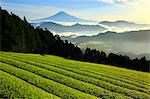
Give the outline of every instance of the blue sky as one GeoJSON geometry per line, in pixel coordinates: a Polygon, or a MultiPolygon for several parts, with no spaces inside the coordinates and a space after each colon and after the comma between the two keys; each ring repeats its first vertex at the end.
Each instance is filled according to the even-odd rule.
{"type": "Polygon", "coordinates": [[[91,7],[97,6],[95,7],[100,6],[107,6],[108,4],[104,2],[99,3],[99,1],[95,0],[1,0],[2,2],[9,3],[21,4],[30,5],[34,5],[39,6],[37,5],[44,6],[49,6],[60,7],[64,7],[68,8],[66,7],[77,9],[91,7]]]}
{"type": "Polygon", "coordinates": [[[101,21],[104,20],[127,20],[137,22],[150,22],[150,20],[146,20],[143,18],[147,18],[150,17],[150,15],[146,13],[148,13],[148,9],[150,5],[150,0],[0,0],[0,4],[2,7],[3,8],[16,14],[20,16],[21,17],[26,16],[28,20],[36,19],[44,17],[50,16],[60,11],[64,11],[84,19],[89,19],[101,21]],[[141,10],[142,9],[138,9],[144,4],[146,4],[145,8],[141,10]],[[139,16],[144,15],[140,18],[136,18],[136,16],[139,16]],[[144,10],[144,14],[143,12],[144,10]]]}

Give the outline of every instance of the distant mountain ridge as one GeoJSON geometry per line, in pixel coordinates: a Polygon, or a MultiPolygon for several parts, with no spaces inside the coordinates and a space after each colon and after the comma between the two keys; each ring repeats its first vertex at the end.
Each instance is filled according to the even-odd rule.
{"type": "Polygon", "coordinates": [[[55,15],[49,18],[40,19],[42,20],[40,21],[33,21],[31,24],[35,27],[39,26],[40,27],[44,29],[46,28],[50,30],[51,31],[58,33],[60,35],[79,35],[77,36],[86,35],[95,35],[101,32],[109,31],[113,31],[120,32],[130,31],[145,30],[150,29],[150,24],[140,24],[132,22],[124,21],[122,20],[113,22],[109,21],[101,21],[100,23],[96,22],[93,22],[93,24],[87,23],[89,22],[82,22],[84,21],[77,22],[80,20],[76,20],[75,22],[74,18],[71,17],[70,19],[68,18],[63,17],[65,16],[69,17],[72,15],[69,15],[64,12],[60,12],[55,15]],[[59,19],[64,20],[64,21],[69,19],[71,21],[69,22],[62,22],[58,20],[56,20],[54,21],[53,19],[59,19]],[[46,19],[51,19],[52,18],[52,20],[48,20],[46,19]],[[66,19],[63,19],[64,18],[66,19]],[[66,25],[67,24],[69,25],[66,25]]]}
{"type": "Polygon", "coordinates": [[[51,21],[64,22],[96,22],[92,20],[87,20],[76,17],[67,13],[63,11],[61,11],[56,14],[52,16],[48,17],[35,20],[32,21],[42,21],[47,20],[51,21]]]}
{"type": "Polygon", "coordinates": [[[150,24],[139,24],[132,22],[131,22],[120,20],[116,21],[113,21],[115,22],[109,21],[102,21],[98,24],[109,26],[107,27],[112,27],[125,28],[135,28],[148,27],[149,26],[150,28],[150,24]]]}
{"type": "Polygon", "coordinates": [[[65,26],[57,23],[51,22],[42,22],[38,23],[30,23],[35,27],[39,26],[44,29],[46,28],[50,30],[51,31],[57,32],[61,34],[63,32],[77,32],[81,33],[86,32],[90,32],[88,33],[93,32],[98,33],[103,31],[108,29],[106,29],[106,28],[99,25],[84,25],[77,23],[73,25],[69,26],[65,26]]]}
{"type": "Polygon", "coordinates": [[[95,35],[101,32],[108,31],[124,32],[127,31],[141,30],[150,29],[150,24],[140,24],[132,22],[124,21],[125,20],[111,21],[105,21],[97,22],[99,21],[88,20],[82,19],[67,13],[63,11],[60,11],[54,15],[47,17],[35,20],[30,21],[30,24],[31,22],[34,27],[38,26],[42,28],[47,28],[51,31],[58,33],[59,33],[59,35],[91,35],[95,35]],[[69,33],[62,34],[65,32],[71,32],[69,33]],[[82,27],[81,25],[82,23],[82,27]],[[47,23],[48,22],[50,23],[47,23]]]}
{"type": "Polygon", "coordinates": [[[67,41],[63,42],[59,36],[60,35],[54,35],[49,31],[46,29],[44,30],[38,27],[39,28],[35,28],[30,25],[27,21],[25,17],[24,16],[24,20],[21,19],[17,16],[12,13],[10,15],[6,10],[2,10],[2,13],[0,13],[0,16],[2,16],[2,32],[1,39],[2,37],[1,44],[1,51],[10,51],[28,53],[37,53],[42,55],[43,56],[45,54],[50,54],[59,56],[71,59],[86,61],[91,62],[101,63],[111,65],[119,66],[123,67],[128,68],[145,71],[147,71],[149,66],[148,61],[146,61],[145,57],[135,60],[131,60],[127,57],[126,56],[122,56],[116,55],[112,53],[107,57],[105,54],[105,52],[101,52],[97,51],[94,49],[86,49],[87,53],[84,53],[84,55],[78,46],[76,46],[70,42],[67,41]],[[123,61],[123,63],[117,62],[119,61],[123,61]],[[131,64],[129,65],[123,65],[125,64],[131,64]],[[143,62],[144,59],[144,64],[143,62]],[[138,65],[138,69],[137,67],[138,65]]]}
{"type": "MultiPolygon", "coordinates": [[[[149,40],[150,36],[150,30],[141,30],[137,31],[132,31],[120,33],[115,32],[111,31],[103,32],[105,33],[100,33],[96,35],[90,36],[78,36],[75,38],[70,39],[74,42],[79,43],[77,42],[81,42],[80,39],[82,40],[86,40],[88,39],[89,41],[89,39],[92,40],[90,39],[95,40],[123,40],[121,41],[125,40],[137,42],[139,41],[148,42],[150,39],[149,40]],[[82,39],[85,38],[86,38],[86,39],[82,39]]],[[[72,38],[70,37],[72,36],[63,36],[63,38],[68,37],[72,38]]]]}
{"type": "Polygon", "coordinates": [[[67,40],[70,41],[79,46],[82,48],[87,48],[85,47],[94,48],[92,49],[96,48],[98,50],[102,50],[106,52],[111,52],[115,53],[122,52],[128,52],[136,54],[139,54],[150,53],[149,51],[150,39],[150,30],[142,30],[138,31],[133,31],[120,33],[114,32],[109,31],[104,33],[99,33],[98,35],[90,36],[79,36],[74,38],[67,36],[65,37],[64,35],[62,38],[63,40],[67,40]]]}

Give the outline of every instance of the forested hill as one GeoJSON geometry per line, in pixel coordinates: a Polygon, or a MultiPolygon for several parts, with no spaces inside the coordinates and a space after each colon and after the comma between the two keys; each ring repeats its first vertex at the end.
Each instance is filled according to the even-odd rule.
{"type": "Polygon", "coordinates": [[[44,30],[40,28],[39,27],[35,28],[28,23],[24,16],[24,20],[22,20],[17,16],[12,13],[10,14],[5,10],[0,10],[1,24],[1,43],[0,41],[1,46],[0,50],[3,51],[19,52],[30,53],[49,54],[51,54],[67,58],[78,60],[91,62],[103,64],[107,64],[121,67],[133,69],[143,71],[149,72],[149,61],[146,60],[145,57],[144,57],[140,59],[134,59],[132,60],[127,56],[118,55],[111,53],[107,56],[106,56],[105,52],[101,52],[94,50],[96,49],[91,49],[87,48],[84,54],[82,52],[80,48],[74,45],[70,42],[61,40],[61,39],[58,35],[54,35],[49,31],[46,29],[44,30]]]}
{"type": "Polygon", "coordinates": [[[59,36],[57,35],[54,36],[51,32],[46,29],[45,30],[38,28],[35,29],[35,28],[28,23],[24,16],[24,20],[22,20],[17,16],[12,13],[10,14],[5,10],[1,10],[1,17],[2,23],[1,44],[1,50],[4,51],[24,52],[34,53],[49,54],[53,54],[64,57],[69,57],[72,59],[77,59],[81,57],[82,53],[80,49],[76,45],[75,47],[72,43],[68,43],[68,41],[65,41],[61,40],[59,36]]]}

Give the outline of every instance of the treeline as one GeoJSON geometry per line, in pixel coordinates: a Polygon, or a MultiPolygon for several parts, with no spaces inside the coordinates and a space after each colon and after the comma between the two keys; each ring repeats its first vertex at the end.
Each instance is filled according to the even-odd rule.
{"type": "Polygon", "coordinates": [[[81,57],[82,55],[80,48],[79,48],[71,43],[71,42],[61,40],[59,36],[58,35],[54,35],[49,31],[46,29],[44,30],[38,27],[39,28],[35,28],[32,26],[27,22],[25,16],[23,21],[17,16],[12,13],[10,14],[5,10],[1,10],[0,17],[1,15],[1,50],[4,51],[23,52],[33,53],[48,54],[52,54],[57,55],[63,57],[68,57],[72,59],[77,59],[81,57]]]}
{"type": "Polygon", "coordinates": [[[140,58],[142,59],[135,58],[137,59],[130,59],[128,56],[118,55],[111,53],[107,55],[106,54],[106,53],[102,51],[100,52],[95,50],[97,49],[93,49],[87,48],[84,54],[82,59],[84,60],[82,61],[85,61],[97,63],[102,64],[112,65],[120,67],[132,69],[141,71],[148,72],[150,71],[150,61],[146,60],[146,58],[144,57],[140,58]]]}
{"type": "Polygon", "coordinates": [[[40,28],[39,27],[35,28],[28,23],[25,17],[24,16],[24,20],[21,19],[17,16],[12,13],[10,14],[5,10],[1,10],[0,14],[1,20],[1,32],[0,39],[1,37],[0,43],[1,45],[0,50],[3,51],[8,51],[19,52],[30,53],[49,54],[51,54],[59,56],[66,58],[77,60],[92,62],[97,63],[113,65],[128,68],[142,71],[149,72],[149,64],[150,62],[145,59],[147,58],[144,57],[140,59],[136,59],[132,60],[127,56],[118,55],[111,53],[108,56],[103,52],[96,51],[95,49],[93,50],[89,48],[86,49],[85,53],[82,52],[80,48],[74,45],[70,42],[61,40],[62,39],[58,36],[60,35],[54,35],[49,31],[46,29],[44,30],[40,28]]]}

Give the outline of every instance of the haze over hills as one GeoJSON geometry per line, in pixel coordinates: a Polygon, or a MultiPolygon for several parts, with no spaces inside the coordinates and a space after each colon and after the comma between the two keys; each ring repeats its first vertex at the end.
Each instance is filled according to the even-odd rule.
{"type": "Polygon", "coordinates": [[[107,52],[120,53],[126,53],[131,56],[134,57],[136,53],[138,56],[145,55],[150,56],[147,54],[150,54],[148,46],[150,45],[149,42],[149,34],[150,24],[140,24],[132,22],[122,20],[114,21],[115,22],[109,21],[102,21],[98,23],[99,22],[94,21],[81,19],[77,17],[71,15],[62,11],[52,16],[36,20],[34,20],[31,24],[35,27],[39,26],[40,27],[44,29],[46,28],[56,34],[59,34],[64,39],[66,39],[81,47],[82,48],[90,47],[91,48],[95,48],[101,51],[102,50],[107,52]],[[66,25],[66,23],[72,23],[72,25],[66,25]],[[93,24],[92,25],[87,22],[93,22],[93,24]],[[113,32],[105,32],[107,31],[115,31],[113,32]],[[63,23],[64,21],[65,23],[65,24],[63,23]],[[81,36],[84,35],[86,36],[81,36]],[[128,54],[131,53],[133,54],[128,54]]]}
{"type": "Polygon", "coordinates": [[[82,19],[79,18],[71,15],[63,11],[61,11],[56,14],[52,16],[48,17],[35,20],[32,21],[50,21],[63,22],[94,22],[96,21],[82,19]]]}
{"type": "Polygon", "coordinates": [[[127,99],[150,99],[150,31],[150,13],[148,13],[150,8],[149,0],[0,0],[0,15],[1,26],[0,41],[0,99],[11,98],[20,98],[27,97],[25,98],[46,99],[44,98],[53,99],[127,99]]]}
{"type": "Polygon", "coordinates": [[[83,36],[73,37],[73,38],[70,36],[63,36],[62,39],[64,40],[68,40],[81,47],[82,48],[91,47],[89,48],[94,48],[101,51],[102,50],[109,53],[109,52],[118,53],[122,52],[125,53],[142,54],[150,54],[150,47],[149,49],[150,41],[150,30],[141,30],[139,31],[123,32],[124,33],[111,32],[99,33],[98,35],[90,36],[83,36]]]}
{"type": "Polygon", "coordinates": [[[82,19],[67,13],[63,11],[61,11],[56,14],[52,16],[39,19],[30,21],[31,24],[35,27],[39,26],[40,27],[44,29],[47,28],[51,31],[52,31],[56,34],[67,36],[71,35],[75,35],[79,36],[84,35],[89,35],[87,36],[95,35],[101,32],[111,31],[120,32],[130,31],[141,30],[150,29],[150,24],[140,24],[132,22],[131,22],[120,20],[113,22],[109,21],[105,21],[97,22],[99,21],[88,20],[82,19]]]}
{"type": "Polygon", "coordinates": [[[46,28],[51,31],[56,32],[60,35],[66,33],[66,34],[69,33],[77,33],[77,35],[80,34],[80,35],[83,34],[88,34],[86,35],[90,34],[93,34],[101,32],[107,30],[106,28],[99,25],[84,25],[77,23],[73,25],[69,26],[66,26],[52,22],[41,22],[39,23],[31,23],[34,27],[39,26],[44,29],[46,28]]]}
{"type": "Polygon", "coordinates": [[[130,22],[122,20],[117,20],[119,21],[113,21],[115,22],[109,21],[101,21],[99,24],[103,26],[105,26],[109,28],[112,28],[114,30],[120,29],[125,30],[131,30],[129,31],[133,30],[137,30],[144,29],[145,27],[145,29],[149,28],[150,30],[150,24],[140,24],[132,22],[130,22]]]}
{"type": "MultiPolygon", "coordinates": [[[[31,25],[33,25],[35,27],[39,26],[40,27],[44,29],[46,28],[55,33],[63,36],[75,35],[78,36],[86,35],[88,36],[95,35],[101,32],[111,31],[120,32],[134,31],[141,30],[145,30],[150,29],[149,25],[147,24],[138,24],[134,23],[134,26],[132,22],[129,22],[125,21],[121,24],[123,25],[119,25],[119,23],[115,23],[118,24],[113,26],[112,25],[109,27],[109,24],[106,22],[108,25],[108,26],[99,24],[92,24],[94,25],[87,24],[83,24],[79,22],[80,23],[76,22],[75,21],[73,25],[64,25],[59,23],[48,21],[50,22],[41,22],[31,23],[31,25]],[[128,23],[130,24],[127,24],[128,23]]],[[[105,23],[104,20],[103,22],[105,23]]]]}

